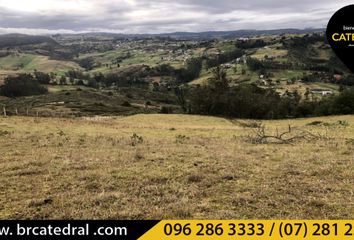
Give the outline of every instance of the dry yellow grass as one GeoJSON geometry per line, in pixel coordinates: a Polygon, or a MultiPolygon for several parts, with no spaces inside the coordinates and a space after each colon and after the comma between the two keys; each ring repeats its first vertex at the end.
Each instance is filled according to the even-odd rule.
{"type": "Polygon", "coordinates": [[[9,76],[17,75],[19,73],[15,71],[5,70],[0,70],[0,85],[2,85],[3,84],[6,77],[9,76]]]}
{"type": "Polygon", "coordinates": [[[268,57],[272,57],[276,58],[280,57],[284,57],[288,54],[288,50],[282,49],[276,49],[275,47],[271,46],[266,46],[268,47],[259,48],[255,53],[250,56],[252,57],[261,60],[263,60],[267,54],[268,57]]]}
{"type": "Polygon", "coordinates": [[[250,144],[242,137],[252,130],[222,118],[176,115],[138,115],[129,117],[77,119],[26,118],[22,117],[0,118],[0,219],[144,219],[179,218],[210,219],[281,218],[294,219],[301,218],[346,219],[354,217],[354,116],[343,116],[324,118],[275,121],[265,121],[271,132],[277,127],[281,130],[289,124],[321,134],[329,138],[313,141],[299,141],[292,145],[266,144],[250,144]],[[311,122],[319,120],[330,124],[315,126],[306,126],[311,122]],[[337,120],[348,121],[349,127],[336,124],[337,120]]]}

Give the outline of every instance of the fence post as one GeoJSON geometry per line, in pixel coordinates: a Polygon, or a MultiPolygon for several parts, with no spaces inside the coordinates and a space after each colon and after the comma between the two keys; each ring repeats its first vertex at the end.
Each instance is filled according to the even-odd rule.
{"type": "Polygon", "coordinates": [[[6,108],[7,107],[3,106],[3,113],[6,118],[7,115],[6,108]]]}

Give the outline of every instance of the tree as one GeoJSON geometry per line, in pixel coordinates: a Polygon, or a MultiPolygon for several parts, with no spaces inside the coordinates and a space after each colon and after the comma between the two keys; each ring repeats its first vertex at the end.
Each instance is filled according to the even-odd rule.
{"type": "Polygon", "coordinates": [[[68,82],[66,82],[66,77],[65,76],[61,76],[60,80],[59,81],[60,85],[64,85],[68,82]]]}
{"type": "Polygon", "coordinates": [[[185,91],[187,91],[182,87],[177,87],[173,90],[175,90],[175,94],[177,97],[178,102],[182,109],[184,113],[187,112],[187,108],[186,95],[185,91]]]}
{"type": "MultiPolygon", "coordinates": [[[[194,58],[187,60],[185,69],[183,68],[174,70],[173,67],[171,71],[173,71],[176,78],[178,82],[183,83],[189,82],[199,77],[202,69],[202,58],[194,58]]],[[[168,66],[171,68],[169,65],[168,66]]]]}
{"type": "Polygon", "coordinates": [[[221,93],[228,89],[229,85],[229,80],[227,79],[227,75],[225,69],[220,66],[218,66],[212,70],[212,74],[213,74],[212,78],[209,79],[209,85],[217,92],[221,93]]]}
{"type": "Polygon", "coordinates": [[[206,65],[207,69],[209,69],[225,63],[229,62],[238,58],[242,57],[245,53],[243,50],[235,48],[234,50],[223,53],[221,53],[214,57],[207,58],[206,61],[206,65]]]}
{"type": "Polygon", "coordinates": [[[218,66],[212,70],[212,74],[213,74],[212,78],[209,79],[209,86],[211,94],[211,102],[210,111],[218,115],[223,113],[227,107],[228,106],[228,102],[229,81],[227,78],[227,75],[225,69],[219,66],[218,66]]]}
{"type": "Polygon", "coordinates": [[[94,77],[93,77],[96,82],[99,83],[103,83],[105,81],[105,77],[100,71],[99,73],[94,75],[94,77]]]}
{"type": "Polygon", "coordinates": [[[260,71],[265,70],[265,67],[263,62],[257,59],[253,58],[248,58],[247,63],[247,64],[252,71],[260,71]]]}
{"type": "Polygon", "coordinates": [[[41,84],[49,84],[51,80],[51,79],[50,75],[42,72],[36,71],[35,70],[34,74],[37,81],[41,84]]]}
{"type": "Polygon", "coordinates": [[[84,68],[88,71],[92,70],[93,68],[95,63],[93,58],[91,57],[87,58],[85,58],[80,60],[79,63],[80,66],[84,68]]]}
{"type": "Polygon", "coordinates": [[[88,80],[87,86],[90,87],[94,88],[98,88],[98,82],[94,79],[91,78],[89,79],[88,80]]]}
{"type": "Polygon", "coordinates": [[[186,68],[185,77],[186,77],[185,81],[191,81],[199,77],[202,69],[202,58],[191,58],[193,59],[189,59],[186,64],[186,68]]]}

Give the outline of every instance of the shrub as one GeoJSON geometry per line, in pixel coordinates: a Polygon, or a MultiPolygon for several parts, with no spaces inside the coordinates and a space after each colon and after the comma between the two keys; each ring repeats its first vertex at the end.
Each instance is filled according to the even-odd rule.
{"type": "Polygon", "coordinates": [[[124,101],[121,105],[121,106],[126,107],[131,107],[131,105],[128,101],[124,101]]]}
{"type": "Polygon", "coordinates": [[[305,125],[310,126],[320,126],[326,124],[324,122],[320,121],[314,121],[305,125]]]}
{"type": "Polygon", "coordinates": [[[11,132],[7,131],[0,130],[0,138],[2,136],[6,136],[10,134],[10,133],[11,132]]]}
{"type": "Polygon", "coordinates": [[[190,138],[184,135],[177,135],[176,138],[176,143],[181,144],[185,143],[186,141],[190,139],[190,138]]]}
{"type": "Polygon", "coordinates": [[[238,122],[238,123],[241,127],[248,128],[258,128],[262,126],[262,123],[257,121],[246,121],[244,122],[238,122]]]}
{"type": "Polygon", "coordinates": [[[350,125],[349,124],[348,121],[342,120],[340,120],[336,123],[338,123],[338,125],[346,127],[350,125]]]}
{"type": "Polygon", "coordinates": [[[165,114],[172,114],[173,113],[173,109],[171,107],[163,106],[162,105],[160,112],[160,113],[165,114]]]}
{"type": "Polygon", "coordinates": [[[139,134],[134,133],[131,137],[131,145],[134,146],[139,145],[137,144],[142,144],[144,140],[143,141],[143,137],[138,135],[139,134]]]}

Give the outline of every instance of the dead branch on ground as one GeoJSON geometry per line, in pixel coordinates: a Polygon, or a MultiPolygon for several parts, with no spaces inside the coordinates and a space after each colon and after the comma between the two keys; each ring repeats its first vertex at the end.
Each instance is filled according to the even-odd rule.
{"type": "Polygon", "coordinates": [[[328,139],[327,137],[322,135],[318,133],[313,133],[307,130],[299,128],[293,128],[289,124],[287,130],[279,131],[277,127],[275,133],[271,133],[267,130],[265,125],[262,124],[258,127],[252,129],[250,134],[245,137],[246,141],[256,144],[265,144],[269,143],[286,144],[292,144],[297,141],[304,140],[309,141],[313,141],[323,139],[328,139]]]}

